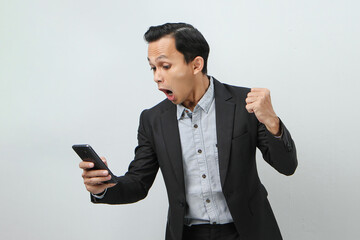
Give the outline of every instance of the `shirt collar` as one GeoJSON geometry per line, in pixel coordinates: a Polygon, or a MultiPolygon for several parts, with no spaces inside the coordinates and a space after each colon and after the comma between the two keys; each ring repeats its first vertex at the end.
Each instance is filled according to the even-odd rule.
{"type": "MultiPolygon", "coordinates": [[[[202,109],[203,109],[207,114],[209,110],[212,102],[214,98],[214,88],[213,79],[210,75],[210,84],[207,90],[198,103],[195,107],[194,111],[195,110],[200,107],[202,109]]],[[[177,104],[177,119],[180,120],[185,114],[183,116],[183,114],[186,109],[182,104],[177,104]]]]}

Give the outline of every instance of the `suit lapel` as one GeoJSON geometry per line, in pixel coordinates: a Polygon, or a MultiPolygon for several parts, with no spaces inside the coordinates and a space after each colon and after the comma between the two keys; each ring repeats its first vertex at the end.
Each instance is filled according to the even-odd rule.
{"type": "Polygon", "coordinates": [[[182,154],[180,138],[178,126],[178,121],[176,115],[176,105],[170,103],[171,105],[161,116],[162,132],[166,147],[168,156],[170,161],[173,168],[173,171],[180,186],[182,191],[185,192],[184,178],[182,158],[182,154]]]}
{"type": "Polygon", "coordinates": [[[228,101],[231,97],[231,95],[221,83],[214,79],[215,102],[216,114],[217,143],[218,149],[220,179],[223,188],[230,159],[231,143],[233,131],[233,127],[235,107],[234,103],[228,101]]]}

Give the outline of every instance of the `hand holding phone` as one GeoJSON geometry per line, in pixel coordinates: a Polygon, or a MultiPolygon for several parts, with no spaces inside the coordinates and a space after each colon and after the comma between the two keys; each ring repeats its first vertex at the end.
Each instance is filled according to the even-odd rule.
{"type": "Polygon", "coordinates": [[[98,194],[102,192],[106,189],[115,186],[117,182],[116,177],[110,170],[107,166],[106,159],[104,158],[100,158],[96,153],[91,147],[90,145],[86,144],[80,145],[73,145],[73,149],[79,156],[83,161],[79,163],[79,167],[83,170],[82,178],[83,176],[85,186],[88,191],[94,194],[98,194]]]}

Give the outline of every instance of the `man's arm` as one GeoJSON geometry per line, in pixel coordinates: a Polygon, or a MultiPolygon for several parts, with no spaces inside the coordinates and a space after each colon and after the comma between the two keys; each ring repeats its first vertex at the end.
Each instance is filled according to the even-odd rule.
{"type": "Polygon", "coordinates": [[[148,134],[143,123],[145,110],[140,117],[140,122],[138,132],[138,145],[135,150],[135,159],[130,164],[127,173],[123,176],[118,177],[118,182],[116,185],[108,186],[103,186],[100,191],[99,187],[96,188],[96,192],[87,190],[94,194],[101,194],[107,188],[105,195],[100,198],[95,197],[91,194],[91,201],[95,203],[120,204],[130,203],[138,201],[146,197],[149,190],[152,185],[157,173],[159,167],[156,155],[149,139],[148,134]]]}
{"type": "Polygon", "coordinates": [[[258,127],[258,137],[257,146],[261,151],[265,160],[279,172],[286,175],[291,175],[294,173],[297,166],[297,158],[295,145],[288,130],[282,122],[276,115],[271,102],[270,93],[269,89],[259,88],[253,88],[248,94],[246,101],[246,108],[249,113],[254,113],[259,122],[258,127]]]}
{"type": "Polygon", "coordinates": [[[257,146],[262,153],[264,160],[266,161],[279,172],[285,175],[292,175],[295,171],[298,165],[295,144],[291,137],[290,133],[280,119],[281,138],[275,136],[266,128],[264,124],[260,123],[258,125],[258,135],[257,146]]]}

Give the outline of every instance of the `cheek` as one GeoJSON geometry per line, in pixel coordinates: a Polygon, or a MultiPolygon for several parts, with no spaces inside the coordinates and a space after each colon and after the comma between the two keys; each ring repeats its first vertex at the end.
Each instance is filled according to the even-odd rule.
{"type": "Polygon", "coordinates": [[[174,71],[172,75],[172,84],[175,89],[176,87],[176,90],[184,92],[185,91],[187,91],[192,88],[191,82],[192,76],[188,68],[182,68],[180,69],[174,69],[174,71]]]}
{"type": "Polygon", "coordinates": [[[192,87],[192,85],[189,77],[185,75],[184,75],[179,78],[178,77],[174,83],[174,90],[178,92],[178,94],[187,94],[191,91],[192,87]]]}
{"type": "Polygon", "coordinates": [[[175,68],[172,68],[170,72],[169,71],[169,75],[173,78],[174,81],[178,81],[178,80],[186,78],[186,77],[188,73],[187,74],[187,69],[179,67],[175,68]]]}

